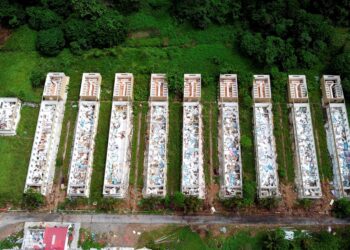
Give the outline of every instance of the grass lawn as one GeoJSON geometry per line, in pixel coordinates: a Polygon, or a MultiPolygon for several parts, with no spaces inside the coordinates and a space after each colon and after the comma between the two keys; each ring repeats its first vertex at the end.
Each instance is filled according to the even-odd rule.
{"type": "Polygon", "coordinates": [[[34,135],[35,131],[39,108],[23,107],[21,111],[21,119],[17,131],[17,135],[13,137],[0,137],[0,154],[1,158],[0,169],[0,206],[7,202],[11,202],[14,204],[19,204],[24,188],[30,157],[34,135]]]}

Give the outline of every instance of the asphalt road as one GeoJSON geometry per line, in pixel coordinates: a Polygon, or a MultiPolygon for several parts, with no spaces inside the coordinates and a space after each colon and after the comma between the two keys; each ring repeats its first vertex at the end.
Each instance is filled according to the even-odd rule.
{"type": "Polygon", "coordinates": [[[0,229],[2,229],[9,225],[24,222],[34,222],[43,221],[62,222],[91,223],[114,224],[182,224],[184,225],[189,224],[194,225],[207,224],[227,224],[248,225],[252,226],[257,225],[271,225],[306,226],[317,226],[340,225],[350,225],[350,219],[344,220],[331,217],[283,217],[274,215],[268,216],[223,216],[219,215],[205,216],[187,216],[165,215],[123,215],[101,214],[71,214],[49,213],[38,213],[16,212],[9,212],[5,213],[0,213],[0,229]]]}

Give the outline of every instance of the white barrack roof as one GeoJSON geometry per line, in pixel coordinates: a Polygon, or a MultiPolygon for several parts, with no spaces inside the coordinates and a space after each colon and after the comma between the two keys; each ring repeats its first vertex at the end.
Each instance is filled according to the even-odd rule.
{"type": "Polygon", "coordinates": [[[255,139],[256,163],[257,176],[258,184],[258,194],[259,198],[271,197],[280,195],[279,190],[279,183],[277,170],[276,153],[275,138],[273,134],[273,128],[272,103],[254,103],[254,121],[255,129],[254,127],[255,139]]]}
{"type": "Polygon", "coordinates": [[[125,198],[127,194],[129,183],[131,149],[132,125],[132,106],[131,102],[118,102],[114,101],[112,104],[111,118],[110,123],[108,144],[104,182],[103,195],[119,198],[125,198]]]}

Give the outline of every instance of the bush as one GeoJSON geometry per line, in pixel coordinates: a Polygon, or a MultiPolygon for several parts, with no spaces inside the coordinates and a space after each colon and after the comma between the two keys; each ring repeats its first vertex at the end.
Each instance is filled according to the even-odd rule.
{"type": "Polygon", "coordinates": [[[202,205],[203,205],[203,201],[200,199],[194,196],[187,196],[185,199],[184,204],[184,211],[186,214],[198,212],[202,205]]]}
{"type": "Polygon", "coordinates": [[[23,208],[28,210],[31,211],[37,209],[43,205],[45,204],[45,199],[43,195],[33,189],[28,189],[23,195],[22,206],[23,208]]]}
{"type": "Polygon", "coordinates": [[[115,205],[117,205],[119,202],[119,200],[112,198],[103,198],[99,200],[97,204],[97,209],[100,211],[105,212],[109,212],[114,211],[115,205]]]}
{"type": "Polygon", "coordinates": [[[46,72],[42,69],[37,69],[31,72],[30,80],[32,88],[36,88],[43,87],[45,82],[45,76],[46,72]]]}
{"type": "Polygon", "coordinates": [[[264,208],[267,209],[272,209],[277,208],[281,200],[280,198],[272,197],[267,197],[269,198],[265,198],[259,199],[259,205],[264,208]]]}
{"type": "Polygon", "coordinates": [[[307,199],[305,198],[303,199],[299,199],[297,202],[298,206],[305,209],[309,209],[310,208],[312,204],[312,200],[311,199],[307,199]]]}
{"type": "Polygon", "coordinates": [[[159,208],[164,205],[164,199],[157,197],[150,197],[148,198],[144,198],[140,201],[139,206],[143,209],[147,211],[153,211],[159,208]]]}
{"type": "Polygon", "coordinates": [[[26,9],[26,10],[28,17],[28,22],[30,27],[36,30],[48,29],[51,28],[59,26],[61,24],[62,20],[57,14],[49,9],[45,8],[37,7],[30,7],[26,9]]]}
{"type": "Polygon", "coordinates": [[[336,200],[333,206],[332,212],[334,213],[336,217],[341,218],[349,218],[350,216],[350,200],[349,200],[345,198],[341,198],[343,199],[336,200]]]}
{"type": "Polygon", "coordinates": [[[174,196],[172,198],[174,207],[178,209],[183,209],[185,205],[185,201],[186,199],[185,195],[181,192],[175,192],[174,196]]]}
{"type": "Polygon", "coordinates": [[[256,183],[253,181],[248,180],[244,180],[243,183],[244,183],[243,188],[243,205],[245,206],[249,206],[253,205],[255,200],[256,194],[256,183]]]}
{"type": "Polygon", "coordinates": [[[239,208],[243,206],[243,199],[239,197],[232,197],[234,198],[222,199],[220,200],[223,206],[227,209],[231,210],[237,208],[239,208]]]}
{"type": "Polygon", "coordinates": [[[51,28],[51,29],[40,31],[38,34],[36,44],[37,50],[42,54],[48,56],[55,56],[63,49],[65,44],[64,35],[61,29],[57,28],[51,28]]]}

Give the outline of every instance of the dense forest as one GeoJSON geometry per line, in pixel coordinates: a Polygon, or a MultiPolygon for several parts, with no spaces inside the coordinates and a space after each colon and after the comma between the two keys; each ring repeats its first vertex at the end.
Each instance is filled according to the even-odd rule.
{"type": "MultiPolygon", "coordinates": [[[[153,8],[160,8],[165,6],[178,23],[190,24],[194,29],[205,29],[212,25],[232,25],[239,30],[238,38],[236,42],[242,54],[254,59],[254,63],[267,68],[276,67],[280,70],[287,71],[293,69],[311,69],[319,60],[323,62],[328,73],[341,74],[346,95],[350,96],[350,48],[334,46],[333,36],[337,27],[350,27],[350,1],[344,0],[315,1],[305,0],[268,0],[264,1],[252,0],[172,0],[170,5],[166,0],[152,0],[151,4],[153,8]]],[[[141,0],[111,0],[107,1],[91,0],[18,0],[14,1],[0,0],[0,21],[4,27],[15,28],[26,23],[33,29],[38,31],[36,46],[38,51],[45,56],[55,56],[65,47],[69,48],[73,54],[80,54],[92,48],[109,48],[123,43],[128,33],[129,28],[125,16],[138,11],[143,3],[141,0]]]]}

